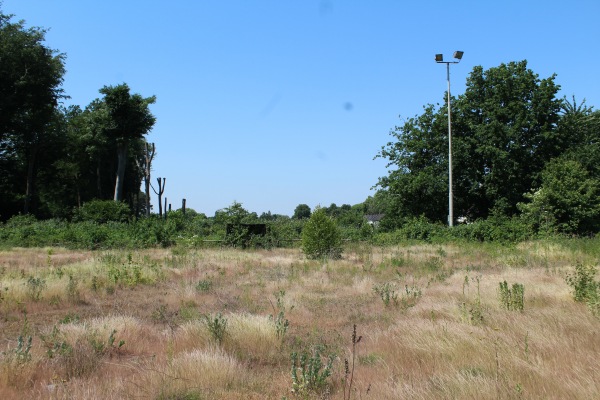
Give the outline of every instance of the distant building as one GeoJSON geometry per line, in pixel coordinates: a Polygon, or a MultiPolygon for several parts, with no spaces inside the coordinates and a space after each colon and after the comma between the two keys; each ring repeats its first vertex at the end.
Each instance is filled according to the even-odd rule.
{"type": "Polygon", "coordinates": [[[378,226],[380,221],[385,215],[386,214],[368,214],[364,216],[366,218],[368,223],[373,226],[376,227],[378,226]]]}

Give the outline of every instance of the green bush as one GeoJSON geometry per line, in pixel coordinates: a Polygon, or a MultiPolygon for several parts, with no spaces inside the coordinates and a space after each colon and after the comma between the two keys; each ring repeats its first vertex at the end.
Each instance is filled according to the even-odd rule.
{"type": "Polygon", "coordinates": [[[117,222],[127,222],[131,215],[131,212],[128,205],[124,203],[110,200],[92,200],[92,201],[85,203],[80,207],[75,210],[73,220],[76,221],[88,221],[102,224],[110,221],[117,222]]]}
{"type": "Polygon", "coordinates": [[[592,265],[577,264],[575,267],[575,273],[567,275],[566,280],[567,284],[573,289],[573,296],[576,301],[581,302],[585,302],[590,310],[595,316],[600,317],[600,282],[596,281],[595,277],[597,273],[597,268],[592,265]]]}
{"type": "Polygon", "coordinates": [[[302,250],[307,257],[312,259],[323,258],[328,258],[337,259],[341,257],[342,250],[341,243],[341,237],[339,229],[337,225],[331,218],[326,215],[325,211],[321,208],[317,208],[306,223],[303,229],[302,236],[302,250]]]}

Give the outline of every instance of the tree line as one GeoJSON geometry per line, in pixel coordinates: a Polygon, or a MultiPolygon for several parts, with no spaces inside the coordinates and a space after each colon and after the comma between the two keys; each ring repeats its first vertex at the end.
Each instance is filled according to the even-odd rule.
{"type": "MultiPolygon", "coordinates": [[[[528,67],[526,60],[504,64],[485,70],[480,65],[474,68],[467,79],[465,92],[452,100],[452,123],[454,215],[466,223],[491,218],[519,218],[537,232],[592,235],[600,230],[600,112],[575,99],[557,98],[559,87],[555,75],[542,79],[528,67]]],[[[397,228],[412,218],[423,217],[432,222],[446,223],[448,214],[448,157],[447,108],[445,104],[425,105],[422,114],[409,118],[390,132],[392,139],[376,156],[387,160],[390,173],[379,179],[378,186],[386,214],[385,225],[390,229],[397,228]]]]}
{"type": "MultiPolygon", "coordinates": [[[[13,16],[0,13],[0,194],[0,221],[19,214],[30,214],[39,219],[83,219],[82,205],[104,200],[123,202],[129,211],[128,216],[150,215],[150,168],[157,149],[145,139],[157,120],[149,109],[157,98],[133,93],[126,83],[100,88],[99,97],[86,106],[63,106],[67,95],[62,88],[65,71],[65,55],[45,45],[45,29],[27,28],[23,21],[13,22],[13,16]],[[145,192],[139,191],[144,182],[145,192]]],[[[452,98],[454,214],[458,221],[485,227],[487,238],[493,226],[509,226],[506,221],[513,221],[518,232],[590,235],[600,231],[600,112],[580,101],[558,97],[559,88],[555,75],[541,79],[523,60],[487,69],[476,65],[468,76],[464,93],[452,98]]],[[[409,238],[423,236],[425,224],[447,223],[448,167],[447,109],[445,104],[427,104],[421,113],[405,120],[390,131],[391,139],[376,156],[387,160],[389,172],[378,180],[376,193],[361,204],[324,207],[323,212],[344,226],[361,228],[365,223],[364,214],[383,214],[379,230],[386,231],[404,230],[409,238]]],[[[215,213],[214,221],[242,216],[244,220],[281,221],[289,217],[267,213],[257,216],[236,203],[215,213]]],[[[301,220],[311,216],[309,205],[299,204],[291,220],[301,220]]],[[[477,228],[462,229],[456,231],[477,236],[477,228]]],[[[159,184],[159,207],[164,184],[164,178],[159,184]]]]}
{"type": "Polygon", "coordinates": [[[13,22],[13,16],[0,13],[0,193],[0,219],[5,220],[18,213],[31,214],[39,218],[70,217],[74,209],[85,202],[96,199],[110,199],[127,202],[132,210],[142,213],[148,206],[139,190],[142,180],[150,176],[144,168],[148,150],[145,136],[153,127],[155,118],[148,107],[156,101],[155,96],[147,97],[132,93],[127,84],[105,86],[98,91],[102,95],[83,108],[79,106],[65,107],[63,101],[68,98],[62,87],[65,71],[65,55],[49,48],[45,43],[45,30],[37,27],[26,28],[23,21],[13,22]]]}

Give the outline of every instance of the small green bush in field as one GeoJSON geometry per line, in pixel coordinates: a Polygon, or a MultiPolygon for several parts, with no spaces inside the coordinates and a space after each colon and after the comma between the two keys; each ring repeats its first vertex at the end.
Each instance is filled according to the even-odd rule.
{"type": "Polygon", "coordinates": [[[589,265],[577,264],[575,267],[575,273],[567,275],[566,280],[567,284],[572,287],[574,299],[579,302],[585,302],[593,314],[600,317],[600,282],[595,281],[595,278],[597,271],[596,267],[589,265]]]}
{"type": "Polygon", "coordinates": [[[204,322],[213,339],[220,345],[222,344],[226,334],[227,325],[228,321],[221,313],[218,313],[214,316],[209,314],[204,316],[204,322]]]}
{"type": "Polygon", "coordinates": [[[306,223],[302,233],[302,249],[306,256],[311,259],[324,258],[328,258],[337,259],[341,258],[342,249],[341,242],[341,237],[339,229],[337,225],[325,212],[323,208],[317,208],[306,223]]]}

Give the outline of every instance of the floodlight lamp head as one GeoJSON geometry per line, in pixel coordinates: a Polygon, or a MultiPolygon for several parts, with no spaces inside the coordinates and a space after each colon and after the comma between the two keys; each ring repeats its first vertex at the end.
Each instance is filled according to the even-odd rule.
{"type": "Polygon", "coordinates": [[[442,62],[443,62],[443,54],[436,54],[435,57],[435,61],[439,63],[442,62]]]}
{"type": "Polygon", "coordinates": [[[462,51],[455,51],[453,57],[456,59],[461,60],[463,56],[464,52],[462,51]]]}

